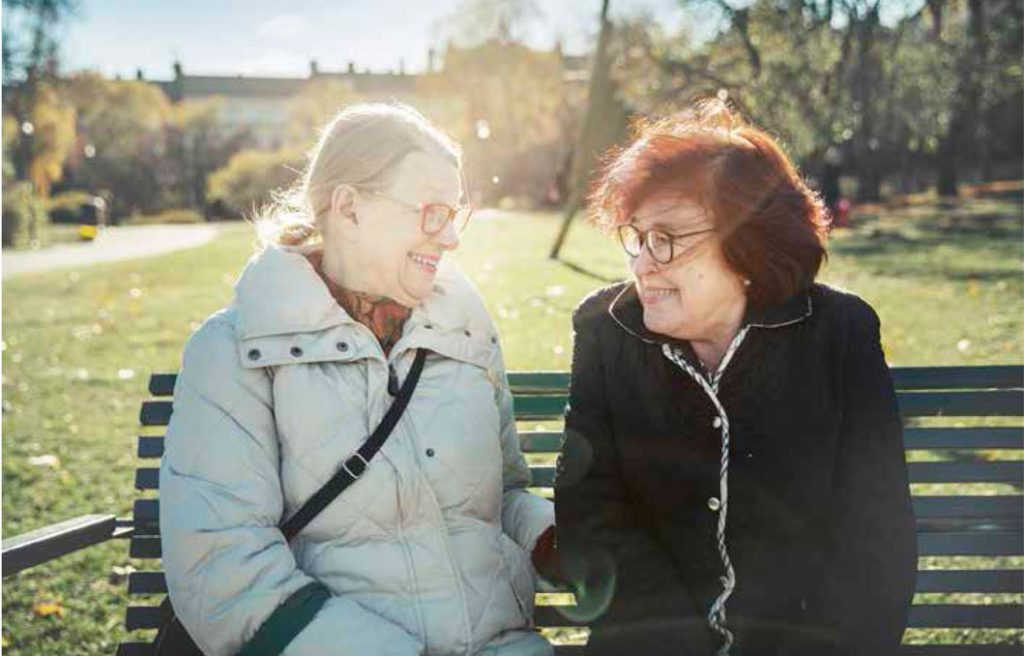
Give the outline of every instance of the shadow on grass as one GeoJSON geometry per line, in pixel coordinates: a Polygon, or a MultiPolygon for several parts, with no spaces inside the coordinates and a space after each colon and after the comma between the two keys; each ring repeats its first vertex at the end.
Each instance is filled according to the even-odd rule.
{"type": "Polygon", "coordinates": [[[875,218],[864,222],[844,238],[833,241],[830,250],[835,254],[854,258],[886,275],[939,277],[955,281],[997,281],[1020,276],[1020,245],[1024,232],[1024,219],[1019,212],[967,214],[959,213],[921,217],[908,217],[891,216],[882,221],[875,218]]]}
{"type": "Polygon", "coordinates": [[[569,269],[586,277],[608,284],[621,282],[625,278],[607,276],[588,269],[576,263],[564,259],[558,258],[557,262],[569,269]]]}

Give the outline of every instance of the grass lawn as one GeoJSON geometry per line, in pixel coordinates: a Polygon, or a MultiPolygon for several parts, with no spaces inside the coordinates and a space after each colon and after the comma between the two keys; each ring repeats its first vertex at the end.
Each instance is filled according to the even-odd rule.
{"type": "MultiPolygon", "coordinates": [[[[215,242],[198,249],[154,258],[16,278],[3,282],[3,535],[8,537],[79,514],[113,511],[126,516],[136,493],[132,488],[137,414],[150,371],[176,369],[183,340],[204,318],[230,300],[233,281],[251,252],[251,234],[245,225],[228,227],[215,242]]],[[[863,295],[882,317],[884,345],[893,365],[1023,363],[1024,287],[1022,283],[1022,213],[1020,200],[978,199],[943,208],[932,202],[876,210],[835,235],[824,279],[863,295]]],[[[581,224],[574,226],[563,256],[575,269],[545,259],[558,223],[556,215],[479,213],[457,258],[480,288],[499,326],[510,369],[568,369],[571,353],[568,312],[588,291],[625,275],[624,262],[615,243],[581,224]]],[[[117,542],[78,553],[3,581],[3,647],[8,654],[111,654],[123,634],[124,568],[146,565],[128,560],[125,542],[117,542]]]]}

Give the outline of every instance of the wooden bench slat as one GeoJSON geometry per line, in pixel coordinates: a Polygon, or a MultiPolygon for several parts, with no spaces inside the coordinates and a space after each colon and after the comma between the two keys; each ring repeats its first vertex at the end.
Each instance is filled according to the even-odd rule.
{"type": "Polygon", "coordinates": [[[974,449],[1024,449],[1024,427],[978,427],[960,428],[938,427],[911,427],[904,429],[904,446],[908,450],[961,449],[967,450],[974,449]]]}
{"type": "Polygon", "coordinates": [[[159,627],[160,623],[160,611],[159,606],[128,606],[126,610],[125,624],[125,628],[130,631],[145,629],[154,629],[159,627]]]}
{"type": "Polygon", "coordinates": [[[1024,534],[1020,531],[1004,531],[987,532],[979,531],[961,531],[926,533],[918,533],[918,556],[1001,556],[1024,555],[1024,534]]]}
{"type": "Polygon", "coordinates": [[[917,573],[916,593],[925,593],[954,592],[961,593],[1019,593],[1024,591],[1024,570],[922,570],[917,573]]]}
{"type": "Polygon", "coordinates": [[[116,656],[152,656],[154,653],[154,647],[153,643],[139,642],[120,643],[117,649],[116,656]]]}

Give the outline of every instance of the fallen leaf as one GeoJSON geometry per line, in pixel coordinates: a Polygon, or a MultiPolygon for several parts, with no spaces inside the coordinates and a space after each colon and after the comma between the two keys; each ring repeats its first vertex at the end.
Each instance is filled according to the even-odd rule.
{"type": "Polygon", "coordinates": [[[62,618],[65,614],[66,610],[58,601],[46,601],[38,602],[33,606],[33,611],[36,616],[43,617],[54,615],[62,618]]]}

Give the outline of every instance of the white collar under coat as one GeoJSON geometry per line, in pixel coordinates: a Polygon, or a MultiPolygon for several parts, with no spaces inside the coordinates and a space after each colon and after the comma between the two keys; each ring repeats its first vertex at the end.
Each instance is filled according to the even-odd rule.
{"type": "MultiPolygon", "coordinates": [[[[247,368],[329,360],[340,361],[382,356],[379,345],[335,300],[305,255],[309,248],[269,247],[251,257],[235,286],[235,296],[232,306],[236,314],[236,332],[242,364],[247,368]]],[[[422,347],[448,357],[485,367],[491,366],[498,342],[495,328],[477,291],[457,266],[446,259],[440,264],[432,294],[414,309],[392,354],[392,358],[408,349],[422,347]]]]}

